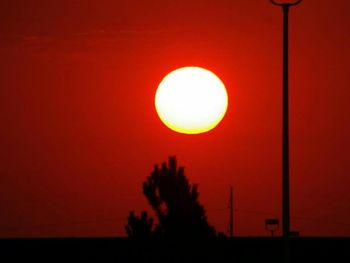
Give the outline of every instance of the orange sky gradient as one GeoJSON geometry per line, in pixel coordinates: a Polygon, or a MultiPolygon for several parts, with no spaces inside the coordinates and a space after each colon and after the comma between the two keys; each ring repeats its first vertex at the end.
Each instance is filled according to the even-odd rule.
{"type": "MultiPolygon", "coordinates": [[[[152,170],[154,164],[166,161],[169,155],[176,155],[191,182],[199,184],[200,200],[207,210],[209,221],[218,231],[227,232],[229,214],[227,210],[230,184],[234,187],[235,233],[241,236],[260,236],[269,234],[264,228],[264,218],[281,216],[281,156],[282,12],[266,0],[173,1],[119,0],[13,1],[0,2],[0,212],[0,237],[37,236],[122,236],[129,210],[141,211],[149,207],[142,193],[142,183],[152,170]],[[154,107],[154,96],[159,83],[167,73],[181,66],[200,66],[213,71],[225,84],[229,98],[228,110],[222,122],[211,132],[198,135],[186,135],[173,132],[160,121],[154,107]]],[[[350,236],[350,156],[348,152],[350,145],[350,78],[350,0],[306,0],[290,11],[290,109],[291,185],[291,228],[304,236],[350,236]]]]}

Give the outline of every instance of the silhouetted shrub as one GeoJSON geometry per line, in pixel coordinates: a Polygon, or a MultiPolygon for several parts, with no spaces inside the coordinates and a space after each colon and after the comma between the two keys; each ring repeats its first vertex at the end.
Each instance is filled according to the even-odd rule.
{"type": "Polygon", "coordinates": [[[129,237],[153,237],[176,238],[206,238],[215,237],[216,233],[214,227],[210,226],[207,219],[204,207],[198,201],[199,194],[197,185],[191,184],[185,175],[183,167],[177,167],[176,157],[169,157],[168,164],[164,162],[160,167],[156,164],[153,171],[143,184],[143,192],[152,208],[155,212],[158,221],[157,225],[153,226],[153,220],[149,218],[146,212],[142,213],[141,218],[136,217],[131,211],[128,220],[128,224],[126,230],[129,237]]]}

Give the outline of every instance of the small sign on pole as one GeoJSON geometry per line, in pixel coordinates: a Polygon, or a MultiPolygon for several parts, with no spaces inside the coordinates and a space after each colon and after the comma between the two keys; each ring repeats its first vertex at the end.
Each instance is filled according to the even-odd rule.
{"type": "Polygon", "coordinates": [[[279,220],[275,218],[269,218],[271,219],[266,219],[265,222],[265,229],[271,233],[271,237],[275,237],[274,236],[275,231],[278,231],[279,227],[279,220]]]}

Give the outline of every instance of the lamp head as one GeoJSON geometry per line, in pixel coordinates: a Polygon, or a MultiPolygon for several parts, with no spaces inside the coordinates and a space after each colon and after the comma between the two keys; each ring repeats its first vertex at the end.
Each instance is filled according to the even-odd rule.
{"type": "Polygon", "coordinates": [[[294,6],[299,4],[303,1],[302,0],[290,1],[282,2],[278,2],[275,0],[270,0],[271,3],[278,6],[294,6]]]}

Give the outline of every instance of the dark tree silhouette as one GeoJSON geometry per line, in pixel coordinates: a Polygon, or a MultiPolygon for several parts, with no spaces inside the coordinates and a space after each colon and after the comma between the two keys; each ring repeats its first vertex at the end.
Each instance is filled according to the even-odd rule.
{"type": "Polygon", "coordinates": [[[169,157],[168,164],[164,162],[160,167],[156,164],[153,171],[143,184],[143,192],[154,211],[158,220],[158,224],[154,227],[145,211],[140,218],[135,217],[131,212],[128,219],[128,225],[126,226],[127,234],[131,237],[137,237],[138,234],[147,236],[171,238],[206,238],[215,237],[216,233],[214,227],[210,226],[208,223],[204,208],[198,201],[199,194],[197,185],[191,184],[185,175],[183,167],[177,167],[176,157],[169,157]]]}
{"type": "Polygon", "coordinates": [[[128,219],[128,225],[125,226],[125,229],[129,237],[136,238],[149,238],[152,236],[153,222],[154,220],[151,218],[149,218],[147,212],[143,212],[141,213],[141,217],[136,216],[134,212],[132,210],[129,214],[128,219]]]}

